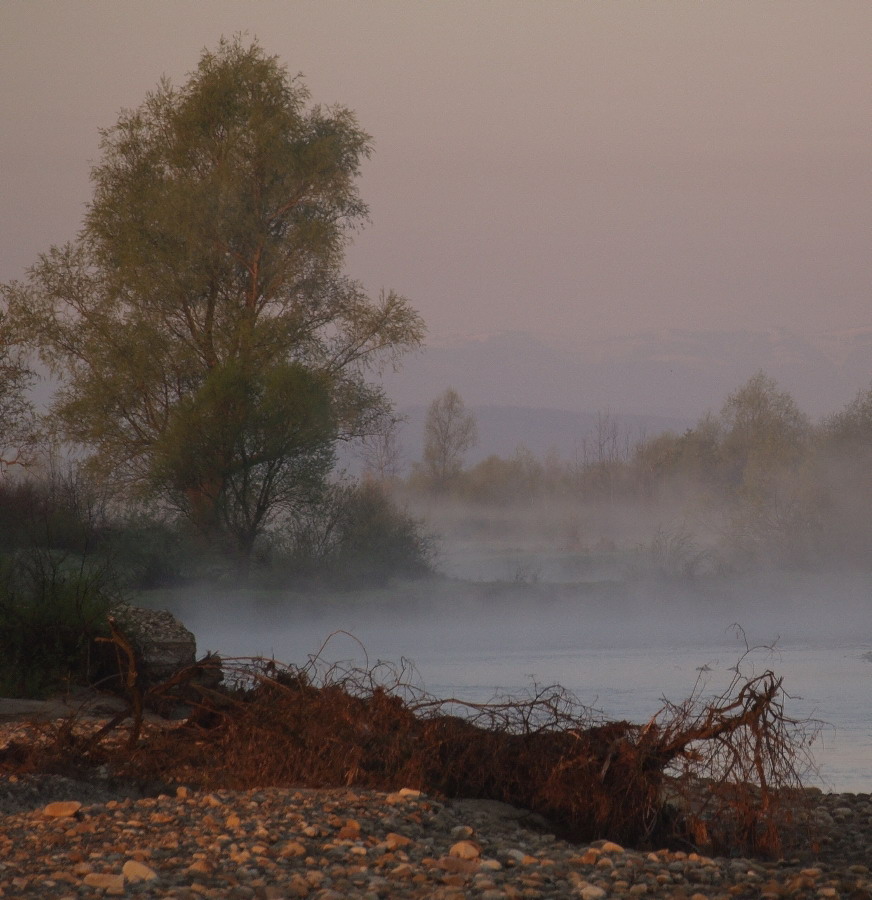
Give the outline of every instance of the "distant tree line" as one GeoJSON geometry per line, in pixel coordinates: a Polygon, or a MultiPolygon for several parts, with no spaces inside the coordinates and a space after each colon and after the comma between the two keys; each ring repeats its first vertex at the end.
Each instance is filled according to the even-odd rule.
{"type": "Polygon", "coordinates": [[[760,371],[728,397],[718,413],[708,413],[683,433],[666,432],[651,436],[633,436],[609,413],[599,413],[593,432],[580,440],[575,456],[569,460],[552,451],[540,459],[521,445],[511,457],[492,455],[469,467],[454,464],[450,470],[435,469],[424,460],[405,481],[405,489],[457,501],[505,508],[544,500],[599,505],[629,505],[655,513],[659,508],[705,524],[707,531],[718,535],[721,548],[735,564],[771,563],[802,566],[830,561],[868,566],[872,561],[872,387],[860,392],[844,409],[814,425],[773,379],[760,371]]]}

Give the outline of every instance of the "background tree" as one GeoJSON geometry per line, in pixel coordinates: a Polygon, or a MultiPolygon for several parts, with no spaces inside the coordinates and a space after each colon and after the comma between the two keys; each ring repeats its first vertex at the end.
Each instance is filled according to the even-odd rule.
{"type": "Polygon", "coordinates": [[[0,309],[0,473],[14,466],[26,466],[32,459],[38,439],[34,409],[27,393],[36,378],[25,362],[23,356],[16,344],[7,315],[0,309]]]}
{"type": "Polygon", "coordinates": [[[872,453],[872,386],[858,392],[854,399],[842,410],[830,416],[823,422],[822,437],[829,450],[843,453],[845,457],[855,457],[861,454],[865,468],[872,453]]]}
{"type": "Polygon", "coordinates": [[[467,411],[462,399],[456,390],[449,388],[429,405],[425,423],[425,435],[423,455],[423,467],[425,475],[436,492],[444,492],[452,480],[461,472],[465,454],[478,440],[476,420],[467,411]]]}
{"type": "Polygon", "coordinates": [[[780,391],[775,381],[761,372],[728,397],[720,414],[724,430],[721,451],[725,485],[732,493],[728,525],[728,541],[740,557],[750,561],[762,559],[783,561],[808,559],[819,528],[820,497],[804,471],[812,432],[809,420],[799,409],[790,394],[780,391]]]}
{"type": "Polygon", "coordinates": [[[872,558],[872,519],[869,514],[872,503],[872,386],[857,394],[845,408],[824,420],[820,429],[817,442],[814,471],[815,482],[826,497],[826,502],[820,505],[824,523],[822,530],[826,554],[831,558],[865,566],[872,558]]]}
{"type": "Polygon", "coordinates": [[[363,437],[360,442],[359,453],[364,469],[364,478],[385,485],[397,479],[403,466],[403,455],[399,440],[400,420],[394,420],[377,432],[363,437]]]}
{"type": "Polygon", "coordinates": [[[799,409],[790,394],[778,390],[776,382],[760,371],[738,390],[727,398],[721,413],[724,434],[721,453],[732,486],[753,494],[767,491],[778,472],[795,465],[802,459],[811,431],[809,420],[799,409]]]}
{"type": "Polygon", "coordinates": [[[377,430],[389,419],[390,404],[380,388],[366,381],[368,372],[395,361],[423,338],[423,323],[406,300],[390,292],[373,301],[340,271],[350,233],[364,222],[367,212],[355,186],[361,163],[370,153],[370,140],[347,109],[309,107],[306,87],[258,46],[235,39],[204,55],[181,89],[164,80],[139,108],[122,113],[116,125],[102,134],[102,159],[91,171],[94,192],[78,241],[42,254],[25,283],[3,288],[18,323],[62,382],[52,413],[64,437],[91,450],[91,463],[105,477],[139,495],[155,492],[179,507],[206,535],[225,537],[245,557],[255,538],[279,513],[291,511],[329,471],[333,443],[377,430]]]}

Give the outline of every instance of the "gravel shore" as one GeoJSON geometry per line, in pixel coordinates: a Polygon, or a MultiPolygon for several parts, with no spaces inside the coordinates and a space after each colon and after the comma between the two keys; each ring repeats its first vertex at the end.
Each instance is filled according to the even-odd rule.
{"type": "Polygon", "coordinates": [[[63,899],[106,896],[198,898],[312,898],[318,900],[349,898],[542,898],[669,897],[690,899],[746,897],[872,898],[872,798],[867,795],[812,795],[821,837],[818,848],[788,860],[712,859],[692,853],[635,851],[603,840],[578,846],[555,838],[541,819],[491,801],[437,801],[409,790],[390,794],[349,789],[321,790],[263,789],[258,791],[199,793],[180,788],[171,796],[138,797],[112,783],[78,782],[54,776],[0,777],[0,897],[49,897],[63,899]]]}

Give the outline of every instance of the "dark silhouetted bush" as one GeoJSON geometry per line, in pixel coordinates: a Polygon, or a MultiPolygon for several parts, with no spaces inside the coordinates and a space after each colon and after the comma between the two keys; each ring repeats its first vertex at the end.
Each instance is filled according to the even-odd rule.
{"type": "Polygon", "coordinates": [[[432,539],[424,531],[421,523],[396,505],[381,486],[371,481],[359,485],[337,484],[327,493],[318,507],[309,510],[306,517],[295,520],[289,531],[284,564],[294,575],[313,577],[338,585],[383,584],[393,577],[424,575],[432,569],[432,539]]]}
{"type": "Polygon", "coordinates": [[[118,600],[118,591],[111,575],[105,568],[41,550],[6,557],[0,564],[0,695],[18,697],[40,697],[64,685],[88,683],[96,672],[95,638],[108,633],[106,619],[111,606],[118,600]]]}

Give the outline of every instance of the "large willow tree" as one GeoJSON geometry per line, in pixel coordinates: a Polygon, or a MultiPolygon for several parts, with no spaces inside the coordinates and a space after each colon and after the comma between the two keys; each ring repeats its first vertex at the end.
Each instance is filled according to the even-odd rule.
{"type": "Polygon", "coordinates": [[[3,287],[15,325],[62,381],[52,413],[63,437],[90,450],[92,466],[128,490],[170,500],[206,534],[223,538],[244,557],[275,516],[309,502],[332,465],[335,441],[375,431],[390,415],[390,402],[367,375],[421,342],[424,324],[406,300],[391,292],[372,300],[342,273],[344,251],[352,233],[368,216],[355,185],[362,161],[370,154],[370,139],[347,108],[310,106],[307,88],[256,43],[247,47],[237,38],[203,54],[196,70],[179,89],[164,79],[137,110],[123,112],[116,125],[102,133],[102,157],[92,170],[93,196],[77,241],[42,255],[24,282],[3,287]]]}

